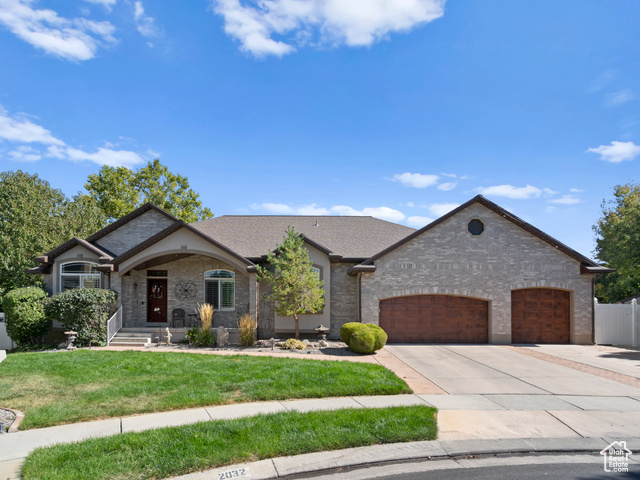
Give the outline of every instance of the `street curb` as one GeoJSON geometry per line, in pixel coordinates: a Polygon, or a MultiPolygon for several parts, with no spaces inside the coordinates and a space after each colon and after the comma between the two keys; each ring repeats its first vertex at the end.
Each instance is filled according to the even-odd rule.
{"type": "Polygon", "coordinates": [[[551,439],[539,438],[517,438],[516,439],[482,440],[428,441],[386,444],[352,448],[341,450],[272,458],[255,462],[232,465],[170,478],[174,480],[211,480],[211,478],[236,478],[249,477],[253,480],[266,480],[306,474],[327,472],[339,468],[363,467],[369,465],[417,460],[448,459],[471,455],[502,454],[583,453],[599,454],[600,450],[608,446],[609,442],[602,438],[555,438],[551,439]]]}

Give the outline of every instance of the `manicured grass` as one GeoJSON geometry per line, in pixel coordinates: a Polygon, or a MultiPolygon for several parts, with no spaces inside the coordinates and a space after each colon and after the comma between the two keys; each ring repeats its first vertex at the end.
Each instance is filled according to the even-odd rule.
{"type": "Polygon", "coordinates": [[[376,409],[349,409],[334,411],[302,413],[290,412],[224,421],[205,422],[183,427],[173,427],[89,440],[74,444],[60,445],[35,450],[27,459],[23,469],[23,479],[144,479],[159,479],[217,467],[275,457],[377,444],[435,439],[437,434],[435,409],[423,406],[376,409]]]}
{"type": "Polygon", "coordinates": [[[0,365],[0,406],[22,410],[26,415],[20,429],[36,428],[88,420],[209,405],[294,398],[311,398],[337,396],[411,393],[406,383],[386,369],[378,365],[359,363],[266,357],[201,355],[185,353],[126,352],[80,350],[72,352],[11,353],[0,365]]]}

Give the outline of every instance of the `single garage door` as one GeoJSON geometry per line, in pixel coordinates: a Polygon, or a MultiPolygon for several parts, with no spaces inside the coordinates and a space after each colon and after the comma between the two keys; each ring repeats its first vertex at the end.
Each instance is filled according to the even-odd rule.
{"type": "Polygon", "coordinates": [[[488,343],[488,301],[464,297],[443,295],[418,295],[388,299],[380,301],[380,325],[388,334],[390,343],[488,343]]]}
{"type": "Polygon", "coordinates": [[[568,344],[570,340],[570,292],[546,288],[532,288],[512,291],[512,343],[568,344]]]}

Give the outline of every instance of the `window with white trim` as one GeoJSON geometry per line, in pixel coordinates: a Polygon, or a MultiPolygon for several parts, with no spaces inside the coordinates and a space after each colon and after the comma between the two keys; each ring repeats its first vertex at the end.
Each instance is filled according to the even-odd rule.
{"type": "Polygon", "coordinates": [[[61,265],[61,273],[60,277],[61,281],[60,290],[61,292],[69,289],[80,288],[101,288],[101,277],[100,273],[97,269],[98,265],[88,262],[72,262],[61,265]]]}
{"type": "Polygon", "coordinates": [[[227,270],[213,270],[204,273],[204,282],[205,302],[213,305],[216,310],[235,310],[235,273],[227,270]]]}

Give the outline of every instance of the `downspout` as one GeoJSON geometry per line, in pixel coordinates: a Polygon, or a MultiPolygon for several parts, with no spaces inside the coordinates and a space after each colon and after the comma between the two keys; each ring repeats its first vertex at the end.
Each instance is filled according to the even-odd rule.
{"type": "Polygon", "coordinates": [[[361,313],[362,305],[361,298],[362,300],[361,290],[362,272],[359,272],[358,275],[358,322],[362,323],[362,315],[361,313]]]}
{"type": "Polygon", "coordinates": [[[592,278],[592,294],[591,298],[592,312],[592,344],[595,345],[595,299],[595,280],[597,276],[598,275],[594,275],[592,278]]]}

